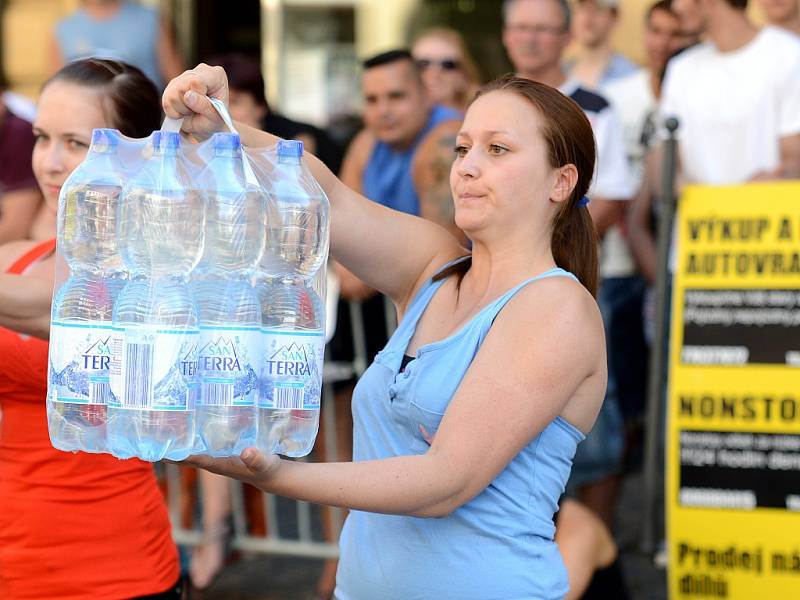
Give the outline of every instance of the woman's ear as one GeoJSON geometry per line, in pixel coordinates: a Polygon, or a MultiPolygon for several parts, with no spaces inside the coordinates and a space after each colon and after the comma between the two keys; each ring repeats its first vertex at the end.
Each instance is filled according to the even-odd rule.
{"type": "Polygon", "coordinates": [[[556,169],[556,177],[553,184],[550,195],[551,202],[562,202],[567,201],[570,197],[577,184],[578,178],[577,168],[572,163],[556,169]]]}

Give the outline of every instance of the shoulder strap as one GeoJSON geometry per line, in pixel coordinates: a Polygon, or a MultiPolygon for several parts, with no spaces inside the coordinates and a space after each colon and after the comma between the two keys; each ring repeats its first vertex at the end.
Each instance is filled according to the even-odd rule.
{"type": "Polygon", "coordinates": [[[52,253],[56,247],[56,239],[51,239],[36,245],[24,254],[11,265],[7,271],[10,274],[23,274],[27,268],[36,262],[52,253]]]}
{"type": "Polygon", "coordinates": [[[522,282],[497,299],[493,305],[482,325],[481,338],[481,342],[488,332],[497,316],[502,309],[518,292],[531,283],[543,279],[553,277],[565,277],[575,280],[573,281],[579,282],[578,278],[573,274],[559,267],[556,267],[538,275],[528,279],[522,282]]]}
{"type": "Polygon", "coordinates": [[[437,270],[433,277],[434,278],[440,274],[448,268],[456,264],[463,262],[467,260],[471,260],[471,253],[466,255],[462,256],[446,263],[442,267],[437,270]]]}
{"type": "Polygon", "coordinates": [[[406,311],[396,330],[387,344],[386,349],[396,349],[395,347],[399,345],[404,351],[416,327],[417,323],[437,289],[443,284],[445,280],[434,281],[433,277],[452,265],[465,260],[471,256],[467,255],[456,259],[447,263],[437,270],[436,274],[424,283],[409,303],[406,311]]]}
{"type": "Polygon", "coordinates": [[[580,282],[574,274],[559,267],[556,267],[539,274],[522,282],[510,290],[496,301],[499,305],[498,310],[504,306],[514,295],[529,284],[538,280],[553,277],[566,277],[572,279],[577,282],[580,282]]]}

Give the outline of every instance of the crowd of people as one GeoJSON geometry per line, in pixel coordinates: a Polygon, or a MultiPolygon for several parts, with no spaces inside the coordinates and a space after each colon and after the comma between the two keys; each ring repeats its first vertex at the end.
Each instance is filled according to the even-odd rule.
{"type": "MultiPolygon", "coordinates": [[[[796,0],[757,0],[768,23],[759,27],[747,17],[747,0],[656,0],[644,14],[642,66],[615,50],[612,39],[622,7],[614,0],[504,0],[500,36],[515,73],[486,84],[462,34],[445,26],[422,31],[403,47],[364,59],[360,83],[364,122],[345,150],[323,129],[285,117],[266,101],[260,64],[248,56],[226,53],[186,72],[169,26],[156,12],[124,0],[85,0],[78,11],[59,23],[53,39],[53,76],[44,84],[35,110],[0,81],[0,348],[7,360],[0,365],[0,598],[181,598],[182,581],[165,507],[150,464],[106,456],[57,452],[49,444],[45,413],[48,338],[58,196],[62,183],[86,155],[93,127],[114,127],[130,137],[146,137],[166,116],[184,118],[184,132],[199,140],[225,128],[204,94],[226,101],[246,146],[266,146],[281,137],[303,140],[311,169],[332,201],[331,254],[343,302],[355,303],[364,320],[367,355],[376,358],[359,380],[336,387],[337,439],[340,455],[302,464],[248,450],[238,459],[191,458],[200,471],[203,537],[186,570],[195,589],[210,586],[225,564],[231,507],[226,477],[241,479],[255,489],[350,510],[340,541],[341,561],[328,561],[317,586],[319,598],[627,598],[612,531],[621,475],[639,461],[652,322],[665,118],[679,120],[677,182],[719,185],[800,177],[800,77],[800,3],[796,0]]],[[[344,360],[354,354],[346,310],[342,310],[329,353],[344,360]]]]}

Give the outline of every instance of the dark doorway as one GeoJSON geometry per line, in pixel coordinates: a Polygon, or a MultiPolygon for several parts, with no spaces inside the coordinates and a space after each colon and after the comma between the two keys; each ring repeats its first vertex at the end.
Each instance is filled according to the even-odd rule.
{"type": "Polygon", "coordinates": [[[200,61],[211,56],[232,52],[245,53],[259,60],[261,52],[261,8],[259,0],[203,0],[195,3],[195,38],[193,46],[196,53],[195,60],[200,61]]]}

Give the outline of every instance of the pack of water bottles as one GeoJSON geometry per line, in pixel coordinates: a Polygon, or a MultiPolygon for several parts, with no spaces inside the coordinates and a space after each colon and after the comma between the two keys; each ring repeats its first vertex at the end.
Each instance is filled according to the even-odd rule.
{"type": "Polygon", "coordinates": [[[232,456],[253,445],[266,452],[300,457],[311,450],[318,430],[324,347],[325,309],[325,272],[329,239],[329,205],[324,193],[304,164],[302,142],[282,141],[270,149],[244,149],[236,133],[219,133],[200,144],[189,143],[174,131],[158,130],[146,139],[132,140],[111,129],[95,129],[87,158],[64,183],[59,200],[56,281],[52,311],[47,409],[51,441],[58,450],[109,453],[120,458],[181,460],[192,454],[232,456]]]}

